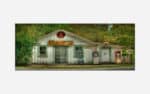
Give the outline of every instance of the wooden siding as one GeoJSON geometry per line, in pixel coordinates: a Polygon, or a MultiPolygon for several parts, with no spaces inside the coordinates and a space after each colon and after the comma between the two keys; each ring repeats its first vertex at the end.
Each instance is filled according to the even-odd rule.
{"type": "MultiPolygon", "coordinates": [[[[92,63],[93,61],[93,59],[92,54],[93,50],[92,46],[94,45],[88,44],[88,43],[73,36],[67,35],[63,38],[58,38],[56,35],[57,32],[53,33],[52,35],[48,36],[45,37],[38,41],[37,45],[33,46],[32,55],[32,63],[38,63],[55,64],[55,46],[51,45],[48,45],[48,41],[50,40],[57,41],[72,41],[73,43],[73,45],[68,45],[67,48],[67,63],[70,64],[78,64],[79,59],[74,56],[75,52],[75,46],[79,45],[83,47],[83,52],[84,56],[83,59],[85,64],[92,63]],[[39,47],[42,45],[46,46],[47,56],[45,57],[40,57],[39,54],[39,47]]],[[[105,49],[102,48],[102,45],[100,45],[97,47],[96,48],[99,53],[99,63],[110,62],[115,62],[115,52],[119,50],[121,51],[121,49],[115,48],[114,47],[110,50],[109,48],[105,49]]]]}

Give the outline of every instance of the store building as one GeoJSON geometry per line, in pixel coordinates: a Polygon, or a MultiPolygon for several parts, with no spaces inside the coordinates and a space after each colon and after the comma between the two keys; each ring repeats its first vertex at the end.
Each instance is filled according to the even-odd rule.
{"type": "Polygon", "coordinates": [[[120,46],[114,45],[110,45],[107,43],[99,43],[93,42],[87,39],[81,37],[77,35],[67,31],[63,30],[57,30],[55,31],[50,33],[46,35],[39,39],[39,41],[33,46],[32,55],[32,63],[37,64],[93,64],[112,63],[121,63],[122,59],[121,53],[122,51],[122,47],[120,46]]]}

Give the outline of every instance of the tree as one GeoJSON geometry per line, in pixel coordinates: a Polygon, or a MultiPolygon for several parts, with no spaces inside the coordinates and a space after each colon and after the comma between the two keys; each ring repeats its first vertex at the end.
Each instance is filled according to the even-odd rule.
{"type": "Polygon", "coordinates": [[[32,47],[36,41],[38,36],[39,36],[38,33],[37,31],[36,33],[36,29],[34,25],[20,25],[16,24],[16,65],[21,65],[28,64],[30,62],[30,58],[32,53],[32,47]]]}

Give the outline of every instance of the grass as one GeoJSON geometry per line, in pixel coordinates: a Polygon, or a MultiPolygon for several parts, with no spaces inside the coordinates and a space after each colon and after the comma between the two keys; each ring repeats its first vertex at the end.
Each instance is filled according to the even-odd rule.
{"type": "Polygon", "coordinates": [[[108,64],[94,65],[69,65],[63,64],[59,65],[61,64],[57,65],[56,64],[50,65],[39,65],[31,64],[33,65],[23,66],[16,66],[16,70],[134,70],[134,66],[135,68],[134,64],[108,64]]]}

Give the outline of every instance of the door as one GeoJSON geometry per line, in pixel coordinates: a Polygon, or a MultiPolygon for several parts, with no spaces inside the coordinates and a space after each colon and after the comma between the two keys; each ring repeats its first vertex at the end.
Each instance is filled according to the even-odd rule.
{"type": "Polygon", "coordinates": [[[101,52],[101,62],[109,62],[109,49],[102,49],[101,52]]]}
{"type": "Polygon", "coordinates": [[[58,64],[66,64],[67,62],[67,47],[63,46],[59,46],[55,47],[55,63],[58,64]]]}
{"type": "Polygon", "coordinates": [[[75,56],[77,60],[77,63],[80,64],[84,64],[84,58],[83,47],[81,46],[75,46],[75,56]]]}

